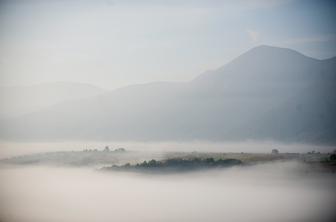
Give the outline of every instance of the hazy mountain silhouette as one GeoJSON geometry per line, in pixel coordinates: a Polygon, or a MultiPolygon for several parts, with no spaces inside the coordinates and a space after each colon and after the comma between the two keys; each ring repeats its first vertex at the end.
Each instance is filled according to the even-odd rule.
{"type": "Polygon", "coordinates": [[[286,142],[336,143],[336,95],[335,91],[336,81],[336,59],[318,60],[303,55],[293,50],[267,46],[260,46],[250,50],[217,70],[207,72],[199,76],[190,82],[180,83],[161,82],[129,86],[93,97],[61,104],[17,118],[8,119],[2,124],[1,137],[5,139],[38,140],[76,140],[80,139],[95,140],[205,140],[217,141],[254,139],[259,140],[269,139],[286,142]]]}
{"type": "Polygon", "coordinates": [[[79,83],[63,82],[53,82],[49,83],[45,83],[33,85],[21,86],[4,86],[0,87],[0,101],[1,105],[0,118],[17,116],[24,114],[40,110],[62,102],[77,99],[85,98],[90,96],[94,96],[105,92],[105,90],[92,85],[79,83]]]}

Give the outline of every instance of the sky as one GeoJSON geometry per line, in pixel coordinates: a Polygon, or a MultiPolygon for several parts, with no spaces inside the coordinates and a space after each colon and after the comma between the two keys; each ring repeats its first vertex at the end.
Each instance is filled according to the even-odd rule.
{"type": "Polygon", "coordinates": [[[112,89],[128,85],[156,81],[189,81],[205,71],[219,68],[237,56],[254,47],[262,44],[292,48],[312,57],[322,59],[336,56],[336,2],[320,0],[252,0],[248,1],[238,0],[234,1],[226,0],[188,0],[182,1],[142,0],[0,0],[0,85],[28,85],[46,82],[65,81],[88,83],[107,89],[112,89]]]}

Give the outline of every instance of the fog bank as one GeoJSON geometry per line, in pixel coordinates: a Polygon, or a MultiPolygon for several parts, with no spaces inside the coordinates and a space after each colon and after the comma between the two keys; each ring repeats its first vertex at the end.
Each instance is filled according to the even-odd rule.
{"type": "Polygon", "coordinates": [[[99,222],[116,221],[230,221],[240,222],[247,221],[251,222],[274,221],[332,221],[333,206],[336,204],[334,190],[336,179],[334,174],[318,174],[307,170],[306,166],[296,162],[280,162],[246,167],[242,167],[185,174],[167,175],[146,175],[130,173],[103,173],[87,169],[34,167],[20,168],[0,168],[0,178],[2,182],[0,186],[0,221],[9,222],[74,222],[79,221],[84,222],[95,221],[99,222]]]}

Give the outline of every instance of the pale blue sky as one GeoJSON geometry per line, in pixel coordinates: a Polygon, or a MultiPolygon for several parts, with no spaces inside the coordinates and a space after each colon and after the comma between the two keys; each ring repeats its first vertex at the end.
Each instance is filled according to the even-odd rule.
{"type": "Polygon", "coordinates": [[[321,59],[336,56],[336,5],[333,1],[291,0],[234,0],[181,1],[173,0],[169,1],[111,0],[18,0],[5,1],[0,0],[0,76],[2,85],[32,84],[41,82],[60,81],[87,82],[106,88],[115,88],[131,84],[155,81],[187,81],[206,70],[218,68],[254,46],[265,44],[295,49],[307,55],[321,59]]]}

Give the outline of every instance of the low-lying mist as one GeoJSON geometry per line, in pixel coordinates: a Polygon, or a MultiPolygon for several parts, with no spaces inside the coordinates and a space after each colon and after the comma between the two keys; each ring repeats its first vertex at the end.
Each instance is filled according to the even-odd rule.
{"type": "Polygon", "coordinates": [[[261,152],[268,153],[275,148],[282,152],[303,152],[303,153],[314,150],[317,150],[321,152],[331,152],[336,149],[336,145],[324,145],[297,143],[283,143],[272,141],[255,141],[228,142],[195,141],[180,142],[176,141],[150,142],[118,141],[106,141],[102,142],[88,141],[58,142],[8,142],[0,141],[0,159],[16,156],[42,152],[63,151],[80,151],[86,149],[95,149],[102,150],[105,146],[109,146],[111,148],[116,148],[123,147],[128,150],[141,151],[152,151],[157,152],[161,151],[165,152],[170,151],[191,152],[193,151],[206,152],[261,152]]]}
{"type": "Polygon", "coordinates": [[[333,221],[333,208],[336,203],[334,192],[336,181],[335,175],[330,173],[318,173],[310,170],[302,163],[292,161],[290,162],[279,162],[249,166],[189,173],[173,174],[168,175],[114,172],[102,172],[90,169],[46,167],[8,167],[0,169],[0,222],[73,222],[147,221],[172,221],[176,222],[185,221],[232,221],[236,222],[245,221],[251,222],[288,221],[333,221]]]}

